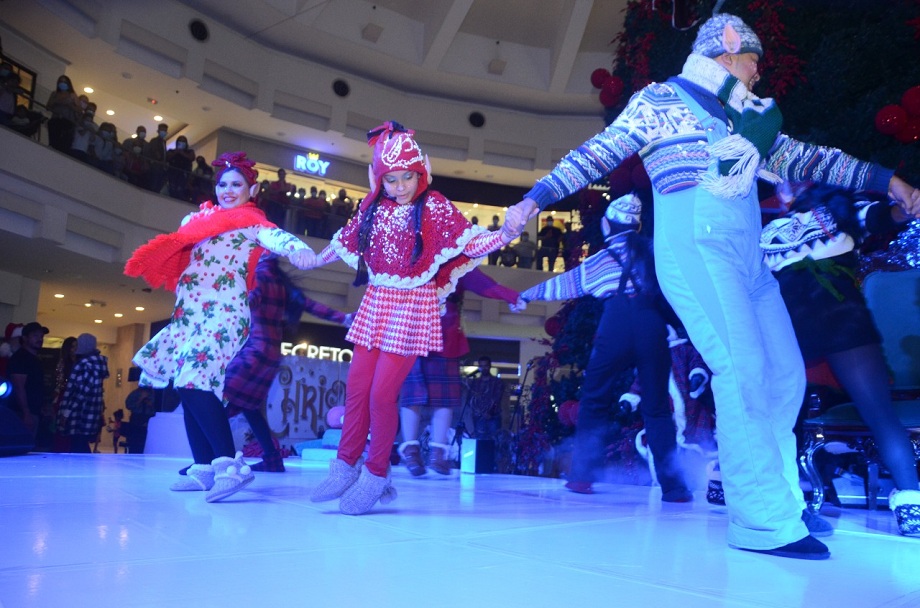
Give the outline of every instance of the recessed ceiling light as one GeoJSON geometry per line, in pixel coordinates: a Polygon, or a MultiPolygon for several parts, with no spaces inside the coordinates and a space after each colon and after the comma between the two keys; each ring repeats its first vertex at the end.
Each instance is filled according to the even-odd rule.
{"type": "Polygon", "coordinates": [[[116,113],[112,110],[107,110],[106,113],[107,115],[112,116],[116,113]]]}
{"type": "Polygon", "coordinates": [[[94,323],[98,324],[102,324],[100,323],[104,322],[100,319],[96,319],[95,318],[94,323]]]}
{"type": "Polygon", "coordinates": [[[153,118],[155,121],[160,122],[163,120],[163,117],[159,115],[155,115],[153,118]]]}
{"type": "Polygon", "coordinates": [[[474,203],[473,206],[473,208],[478,208],[478,203],[474,203]]]}
{"type": "Polygon", "coordinates": [[[136,309],[134,310],[139,311],[143,311],[146,309],[142,306],[138,306],[134,308],[136,309]]]}
{"type": "Polygon", "coordinates": [[[65,295],[60,293],[56,293],[58,294],[54,294],[54,298],[61,299],[65,297],[65,295]]]}
{"type": "Polygon", "coordinates": [[[116,318],[122,318],[124,315],[121,313],[114,313],[113,317],[114,316],[116,318]]]}
{"type": "Polygon", "coordinates": [[[88,308],[92,307],[92,303],[91,302],[87,302],[83,305],[88,308]]]}
{"type": "Polygon", "coordinates": [[[85,93],[90,94],[94,93],[94,89],[91,87],[88,86],[83,89],[85,93]]]}

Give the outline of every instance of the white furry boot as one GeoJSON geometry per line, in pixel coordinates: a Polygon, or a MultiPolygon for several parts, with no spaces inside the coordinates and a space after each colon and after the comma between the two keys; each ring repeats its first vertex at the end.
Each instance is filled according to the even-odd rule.
{"type": "Polygon", "coordinates": [[[175,491],[209,491],[213,487],[215,476],[213,467],[209,464],[194,464],[188,468],[186,474],[170,486],[170,490],[175,491]]]}
{"type": "Polygon", "coordinates": [[[379,501],[383,504],[391,502],[397,497],[397,493],[390,481],[390,474],[388,469],[386,476],[380,477],[373,475],[366,466],[362,466],[359,478],[342,496],[340,503],[340,511],[345,514],[358,515],[366,513],[379,501]]]}
{"type": "Polygon", "coordinates": [[[311,502],[322,502],[332,500],[338,498],[358,480],[359,472],[357,468],[347,464],[341,459],[335,458],[330,461],[330,472],[327,478],[322,481],[312,492],[310,498],[311,502]]]}
{"type": "Polygon", "coordinates": [[[254,476],[249,466],[243,461],[242,452],[237,452],[235,458],[219,457],[212,461],[212,466],[214,470],[214,485],[205,497],[208,503],[221,500],[239,491],[254,480],[254,476]]]}

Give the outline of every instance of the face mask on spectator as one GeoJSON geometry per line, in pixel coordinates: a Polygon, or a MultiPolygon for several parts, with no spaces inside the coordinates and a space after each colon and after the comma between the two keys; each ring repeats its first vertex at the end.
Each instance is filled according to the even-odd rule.
{"type": "Polygon", "coordinates": [[[86,113],[85,111],[85,116],[90,119],[91,119],[94,117],[95,113],[92,111],[87,111],[86,113]]]}
{"type": "Polygon", "coordinates": [[[144,140],[146,136],[146,132],[144,131],[141,131],[137,132],[137,138],[141,140],[144,140]]]}
{"type": "Polygon", "coordinates": [[[168,132],[163,130],[159,130],[158,133],[159,137],[164,138],[167,136],[168,132]]]}
{"type": "Polygon", "coordinates": [[[104,131],[102,134],[103,138],[106,139],[111,139],[112,137],[112,133],[108,131],[104,131]]]}
{"type": "Polygon", "coordinates": [[[57,87],[59,91],[66,91],[68,90],[68,86],[65,82],[62,82],[58,83],[57,87]]]}
{"type": "Polygon", "coordinates": [[[11,73],[10,70],[6,69],[0,69],[0,77],[4,78],[8,77],[11,73]]]}
{"type": "Polygon", "coordinates": [[[183,150],[187,148],[187,144],[184,142],[178,142],[177,144],[177,148],[181,150],[183,150]]]}

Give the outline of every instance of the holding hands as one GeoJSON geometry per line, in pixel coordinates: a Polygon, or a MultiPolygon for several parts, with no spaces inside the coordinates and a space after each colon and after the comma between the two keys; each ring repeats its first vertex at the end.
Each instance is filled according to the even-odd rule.
{"type": "Polygon", "coordinates": [[[898,177],[892,177],[888,189],[888,195],[891,200],[897,203],[900,212],[903,216],[902,218],[894,217],[902,221],[906,221],[912,219],[920,218],[920,191],[898,177]]]}
{"type": "Polygon", "coordinates": [[[520,313],[527,309],[527,302],[519,297],[514,304],[509,304],[510,311],[516,313],[520,313]]]}
{"type": "Polygon", "coordinates": [[[296,267],[301,270],[308,270],[315,267],[317,259],[314,251],[308,247],[307,248],[301,249],[288,256],[289,261],[296,267]]]}

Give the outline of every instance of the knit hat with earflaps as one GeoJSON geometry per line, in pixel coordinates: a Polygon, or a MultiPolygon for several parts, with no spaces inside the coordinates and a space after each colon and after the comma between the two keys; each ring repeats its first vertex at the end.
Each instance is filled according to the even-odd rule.
{"type": "Polygon", "coordinates": [[[430,178],[427,159],[414,139],[414,132],[393,121],[389,121],[367,132],[368,145],[374,147],[373,160],[371,166],[371,191],[364,199],[360,209],[364,210],[374,200],[381,189],[383,176],[391,171],[413,171],[419,174],[418,192],[423,192],[430,185],[430,178]]]}
{"type": "Polygon", "coordinates": [[[629,226],[639,227],[641,223],[640,219],[642,208],[642,204],[641,199],[633,193],[629,193],[616,199],[609,204],[601,221],[602,231],[606,240],[612,236],[613,224],[617,224],[629,226]]]}
{"type": "Polygon", "coordinates": [[[763,58],[763,50],[760,40],[754,31],[739,17],[726,13],[720,13],[714,15],[701,26],[692,47],[692,52],[711,58],[714,58],[724,53],[732,53],[741,54],[751,52],[763,58]]]}

